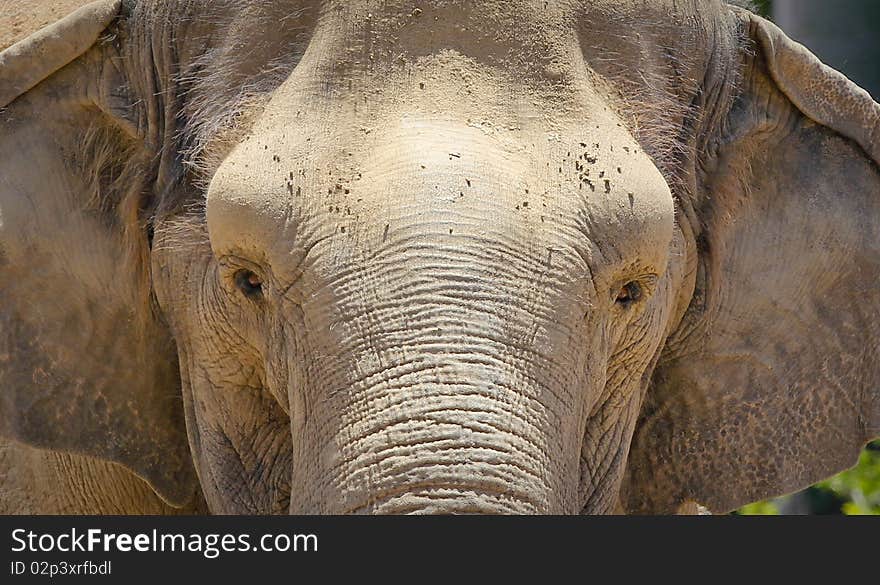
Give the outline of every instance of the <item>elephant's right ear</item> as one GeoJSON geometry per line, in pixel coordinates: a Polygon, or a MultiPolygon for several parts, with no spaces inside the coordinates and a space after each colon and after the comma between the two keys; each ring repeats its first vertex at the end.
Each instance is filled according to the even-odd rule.
{"type": "Polygon", "coordinates": [[[138,136],[137,126],[119,113],[132,103],[126,94],[123,60],[106,28],[117,27],[120,0],[103,0],[89,5],[0,53],[0,436],[39,448],[77,453],[121,464],[148,482],[161,497],[174,506],[189,503],[197,488],[186,440],[174,342],[154,311],[150,284],[147,233],[141,217],[146,194],[150,192],[147,170],[152,157],[138,136]]]}

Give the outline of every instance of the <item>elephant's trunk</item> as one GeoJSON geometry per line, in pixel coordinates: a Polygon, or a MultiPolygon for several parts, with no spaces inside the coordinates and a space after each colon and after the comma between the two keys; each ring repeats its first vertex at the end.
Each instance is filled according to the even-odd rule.
{"type": "Polygon", "coordinates": [[[381,392],[375,387],[365,391],[354,411],[350,440],[340,460],[347,511],[390,513],[429,512],[472,513],[541,513],[562,512],[565,487],[553,456],[556,446],[547,444],[547,413],[536,403],[542,390],[523,391],[523,383],[497,365],[459,362],[434,358],[418,361],[381,383],[381,392]],[[382,402],[373,402],[372,395],[382,402]]]}
{"type": "MultiPolygon", "coordinates": [[[[528,291],[505,290],[504,281],[530,283],[502,273],[517,268],[514,260],[493,269],[499,274],[494,283],[478,274],[485,268],[455,257],[463,250],[442,249],[432,236],[422,236],[423,249],[409,241],[387,273],[357,276],[359,294],[372,301],[363,305],[348,293],[342,300],[329,299],[330,293],[317,292],[303,308],[306,329],[312,331],[312,346],[301,348],[306,355],[318,356],[291,385],[291,407],[295,449],[291,501],[291,512],[464,513],[577,513],[580,456],[587,402],[581,397],[588,368],[581,352],[568,359],[568,336],[550,332],[543,322],[548,310],[541,301],[528,301],[528,291]],[[378,281],[387,286],[384,292],[369,289],[378,281]],[[400,266],[415,266],[419,270],[399,270],[400,266]]],[[[347,291],[350,285],[335,281],[336,287],[347,291]]],[[[294,357],[291,370],[300,362],[294,357]]]]}
{"type": "MultiPolygon", "coordinates": [[[[505,305],[503,295],[478,281],[465,288],[449,269],[444,277],[419,290],[411,281],[414,273],[400,275],[400,286],[386,296],[385,302],[351,313],[351,317],[328,327],[327,345],[306,349],[310,355],[321,355],[293,386],[291,406],[295,448],[290,510],[295,513],[560,513],[577,511],[580,448],[576,426],[583,424],[582,404],[571,395],[577,370],[562,371],[552,345],[534,326],[534,317],[529,313],[518,316],[505,305]]],[[[315,303],[348,313],[344,305],[319,300],[315,303]]],[[[433,272],[423,265],[422,276],[433,272]]]]}
{"type": "Polygon", "coordinates": [[[320,458],[328,484],[317,487],[307,479],[309,470],[295,469],[291,512],[370,513],[560,513],[576,511],[576,458],[566,465],[562,445],[549,443],[547,428],[557,424],[535,401],[543,389],[522,390],[528,383],[509,374],[503,366],[451,360],[442,355],[428,354],[403,366],[398,366],[369,385],[356,390],[342,420],[341,430],[323,446],[320,458]],[[327,488],[340,497],[326,498],[327,488]],[[338,507],[324,509],[327,501],[338,507]]]}

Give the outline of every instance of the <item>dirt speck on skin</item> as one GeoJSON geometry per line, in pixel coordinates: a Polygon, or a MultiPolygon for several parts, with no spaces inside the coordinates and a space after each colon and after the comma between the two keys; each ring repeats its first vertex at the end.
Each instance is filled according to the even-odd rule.
{"type": "Polygon", "coordinates": [[[33,1],[11,0],[0,0],[0,51],[25,38],[34,32],[57,21],[82,6],[88,4],[93,0],[39,0],[33,1]]]}

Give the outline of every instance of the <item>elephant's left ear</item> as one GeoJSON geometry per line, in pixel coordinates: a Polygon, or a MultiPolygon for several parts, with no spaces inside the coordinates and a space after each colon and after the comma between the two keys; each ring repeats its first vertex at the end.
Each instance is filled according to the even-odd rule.
{"type": "Polygon", "coordinates": [[[148,235],[141,215],[151,188],[148,169],[154,155],[138,135],[138,123],[124,118],[135,100],[127,94],[122,40],[116,45],[120,0],[98,0],[0,53],[0,437],[40,448],[86,455],[125,466],[150,484],[171,505],[187,505],[199,490],[187,443],[174,342],[151,303],[148,235]]]}
{"type": "Polygon", "coordinates": [[[633,512],[672,512],[684,501],[698,501],[716,512],[728,511],[746,503],[791,492],[853,465],[864,442],[880,433],[880,109],[868,93],[820,61],[773,24],[746,11],[733,11],[742,39],[739,92],[719,130],[710,139],[695,209],[698,270],[694,294],[683,320],[668,341],[655,372],[634,438],[621,500],[633,512]]]}

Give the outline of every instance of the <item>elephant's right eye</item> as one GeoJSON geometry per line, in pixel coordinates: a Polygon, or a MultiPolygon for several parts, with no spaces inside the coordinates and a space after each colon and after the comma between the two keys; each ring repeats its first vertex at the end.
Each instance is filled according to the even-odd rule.
{"type": "Polygon", "coordinates": [[[234,276],[235,285],[244,295],[250,298],[258,298],[262,296],[262,281],[258,275],[250,270],[243,269],[236,272],[234,276]]]}

